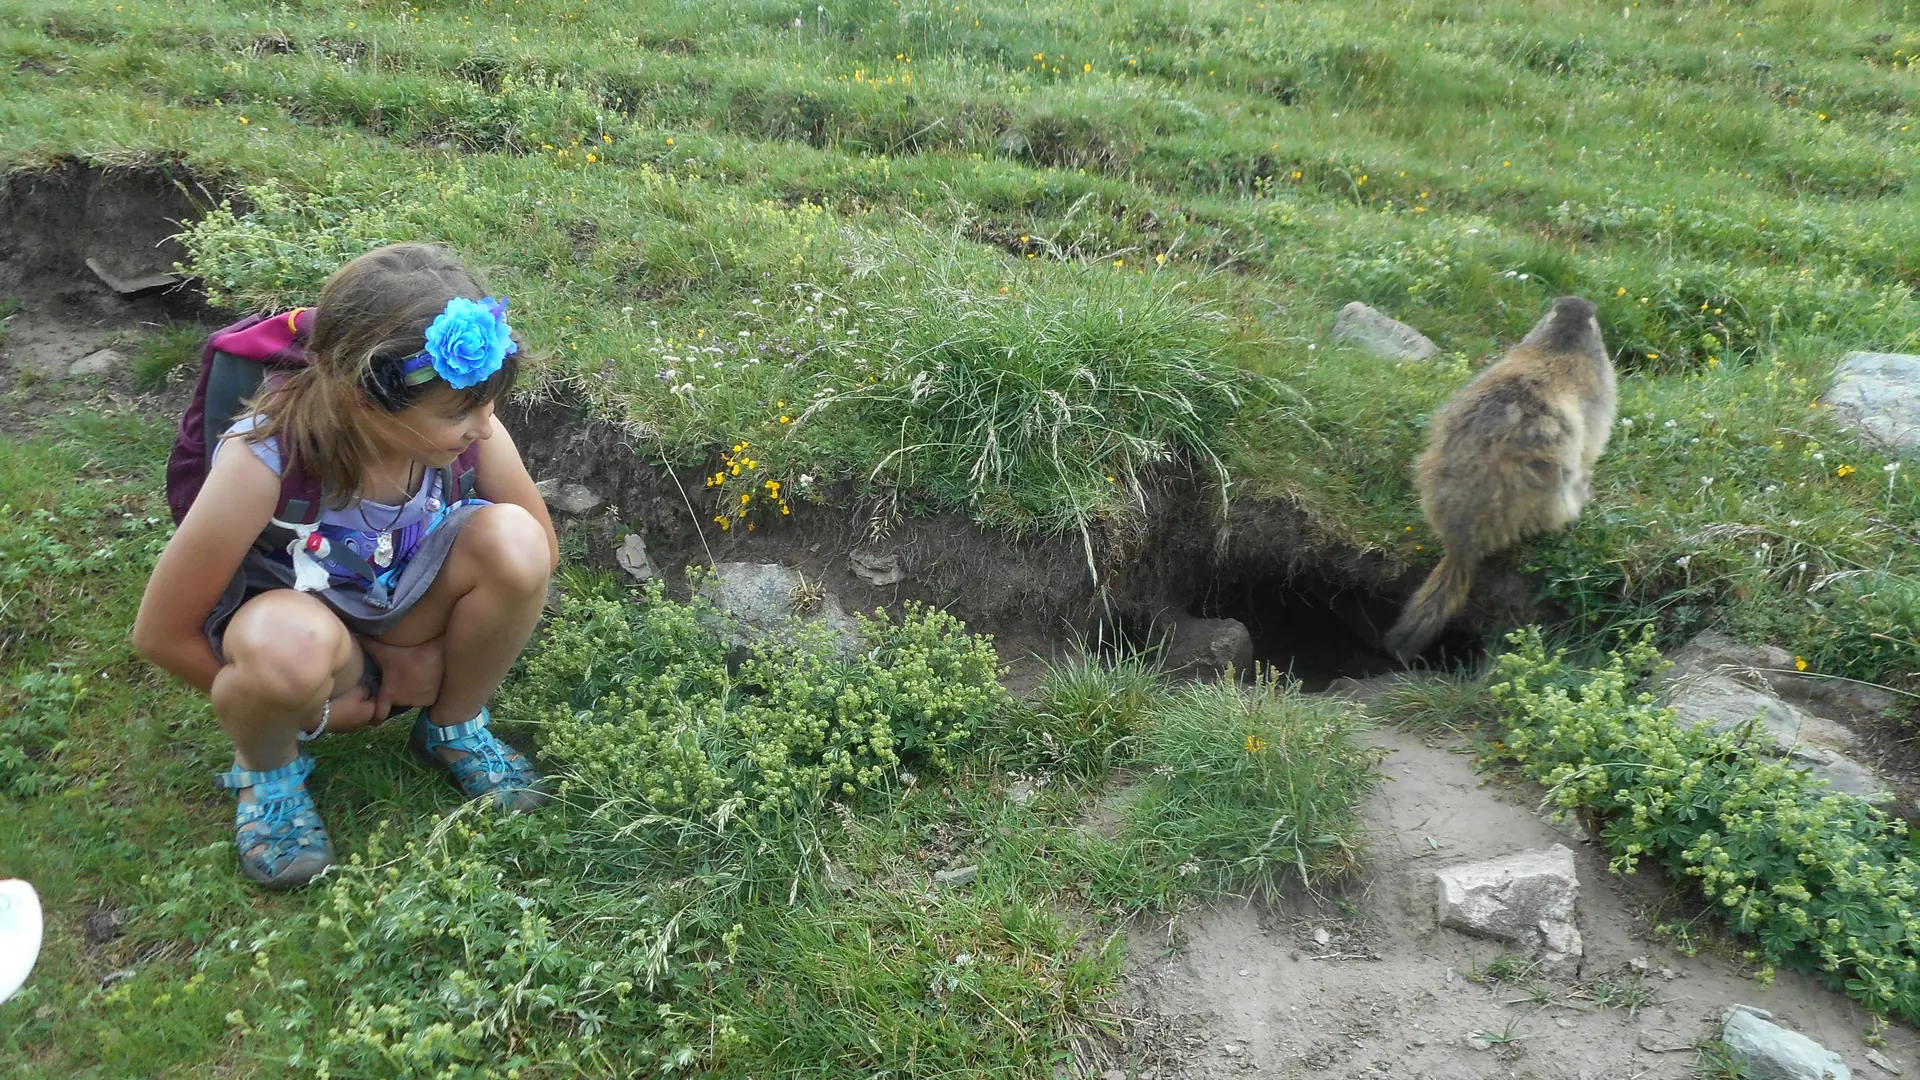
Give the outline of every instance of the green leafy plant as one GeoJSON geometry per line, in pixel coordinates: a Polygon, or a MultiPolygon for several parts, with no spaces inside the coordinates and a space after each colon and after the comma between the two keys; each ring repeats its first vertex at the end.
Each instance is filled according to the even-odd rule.
{"type": "Polygon", "coordinates": [[[1765,750],[1750,728],[1715,733],[1708,725],[1683,726],[1648,693],[1634,688],[1660,660],[1649,630],[1589,673],[1569,669],[1562,653],[1548,653],[1536,629],[1511,635],[1512,650],[1500,657],[1491,694],[1501,711],[1505,753],[1549,789],[1558,805],[1597,813],[1615,871],[1631,871],[1642,858],[1652,858],[1675,879],[1690,879],[1732,928],[1756,940],[1764,979],[1779,965],[1813,972],[1876,1012],[1911,1022],[1920,1018],[1920,876],[1905,824],[1858,797],[1835,793],[1765,750]]]}
{"type": "Polygon", "coordinates": [[[61,670],[29,671],[0,685],[0,792],[29,797],[60,785],[59,759],[68,746],[68,725],[88,695],[86,677],[61,670]]]}
{"type": "Polygon", "coordinates": [[[943,772],[953,765],[953,754],[1005,701],[990,640],[967,634],[959,622],[943,611],[910,603],[897,623],[883,613],[858,619],[857,640],[849,649],[824,623],[795,624],[784,640],[755,645],[744,664],[728,669],[725,618],[704,599],[676,604],[656,582],[634,606],[607,600],[570,600],[526,665],[526,675],[503,701],[503,711],[542,723],[543,750],[579,782],[603,793],[622,793],[664,813],[706,814],[725,804],[754,815],[791,812],[882,785],[902,763],[943,772]]]}

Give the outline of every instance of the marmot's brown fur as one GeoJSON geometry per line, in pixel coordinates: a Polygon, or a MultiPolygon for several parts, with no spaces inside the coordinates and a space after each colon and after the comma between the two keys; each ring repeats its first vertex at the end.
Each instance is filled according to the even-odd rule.
{"type": "Polygon", "coordinates": [[[1475,568],[1484,559],[1526,537],[1563,528],[1573,521],[1591,496],[1590,475],[1607,442],[1617,409],[1615,374],[1603,342],[1594,304],[1579,297],[1562,297],[1515,348],[1453,395],[1432,418],[1429,446],[1416,467],[1424,517],[1445,546],[1444,555],[1383,640],[1388,652],[1409,663],[1429,646],[1466,602],[1475,568]]]}

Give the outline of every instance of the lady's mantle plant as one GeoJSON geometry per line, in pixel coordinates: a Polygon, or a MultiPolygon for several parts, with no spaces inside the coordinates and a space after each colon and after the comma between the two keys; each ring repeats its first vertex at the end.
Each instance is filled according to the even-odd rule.
{"type": "Polygon", "coordinates": [[[1920,878],[1905,824],[1858,797],[1836,793],[1767,752],[1749,727],[1716,733],[1708,725],[1683,726],[1648,693],[1633,690],[1660,662],[1649,635],[1610,656],[1606,665],[1587,674],[1566,669],[1563,652],[1548,655],[1536,629],[1512,635],[1514,650],[1500,657],[1493,693],[1507,729],[1504,748],[1530,775],[1550,787],[1559,806],[1590,810],[1606,821],[1602,833],[1617,872],[1632,870],[1643,856],[1655,859],[1670,876],[1694,879],[1734,928],[1757,939],[1767,979],[1776,965],[1817,972],[1871,1009],[1910,1023],[1920,1022],[1920,920],[1915,911],[1920,878]]]}

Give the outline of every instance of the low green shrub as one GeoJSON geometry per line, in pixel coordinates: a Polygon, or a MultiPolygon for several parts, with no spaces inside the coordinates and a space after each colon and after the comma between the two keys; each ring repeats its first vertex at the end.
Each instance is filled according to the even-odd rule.
{"type": "Polygon", "coordinates": [[[58,761],[68,745],[69,724],[87,695],[86,677],[58,670],[29,671],[11,680],[0,681],[0,793],[29,797],[57,788],[63,780],[58,761]]]}
{"type": "Polygon", "coordinates": [[[1906,825],[1858,797],[1829,793],[1823,784],[1764,751],[1746,728],[1717,733],[1707,725],[1683,726],[1647,692],[1633,689],[1659,662],[1650,631],[1587,674],[1565,667],[1563,651],[1549,655],[1536,629],[1511,635],[1512,651],[1500,657],[1491,694],[1506,729],[1503,751],[1548,788],[1559,806],[1591,810],[1606,822],[1602,832],[1616,871],[1629,871],[1649,857],[1677,880],[1692,879],[1734,929],[1757,939],[1765,979],[1777,965],[1814,972],[1870,1009],[1910,1023],[1920,1021],[1920,866],[1914,862],[1906,825]]]}
{"type": "Polygon", "coordinates": [[[570,600],[526,665],[526,674],[503,699],[503,714],[543,724],[543,754],[581,784],[599,793],[633,798],[659,813],[707,814],[725,805],[757,815],[790,812],[882,785],[902,763],[943,773],[952,766],[952,753],[995,712],[1005,698],[990,638],[969,635],[951,614],[910,603],[898,623],[885,614],[858,618],[858,644],[849,650],[821,623],[793,627],[787,640],[758,644],[737,668],[728,667],[726,619],[703,599],[677,604],[655,583],[632,606],[601,599],[570,600]]]}

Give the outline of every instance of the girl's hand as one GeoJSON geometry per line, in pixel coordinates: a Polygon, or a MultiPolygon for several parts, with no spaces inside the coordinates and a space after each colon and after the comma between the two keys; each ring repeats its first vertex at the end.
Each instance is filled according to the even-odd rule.
{"type": "Polygon", "coordinates": [[[430,707],[437,699],[444,676],[443,639],[435,638],[419,645],[407,647],[391,645],[372,639],[362,639],[362,645],[381,669],[381,685],[374,712],[383,720],[394,707],[430,707]]]}

